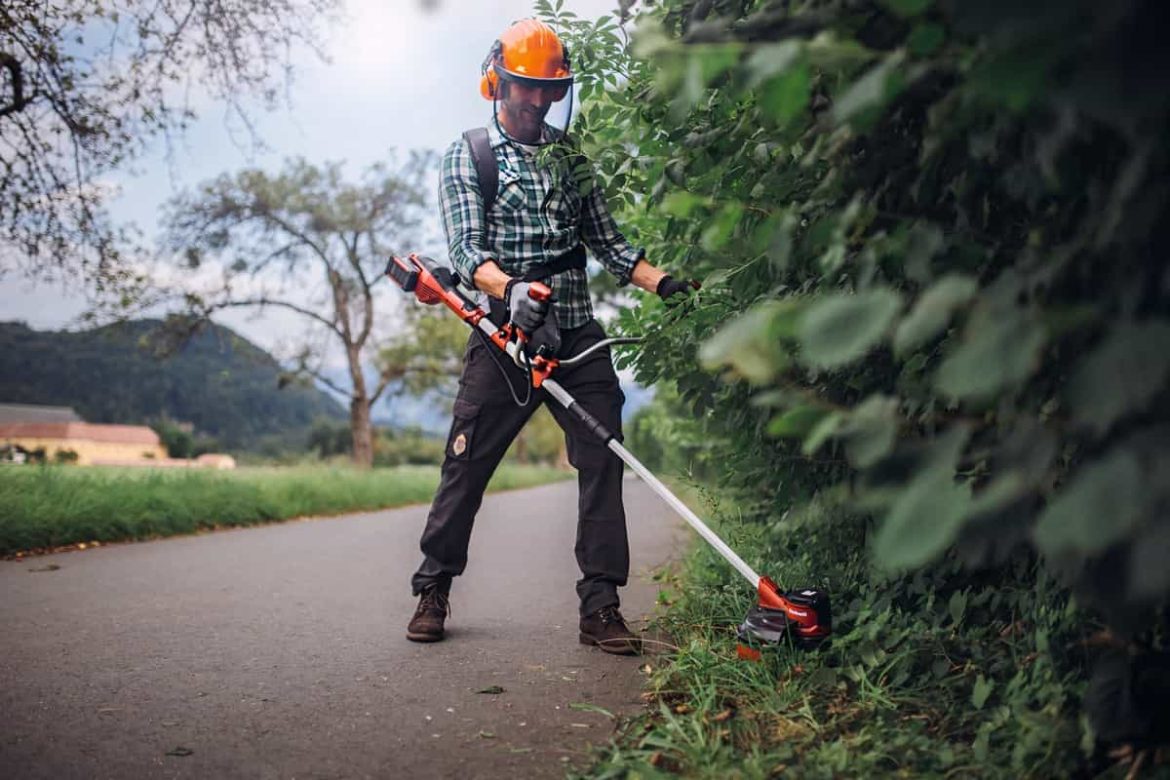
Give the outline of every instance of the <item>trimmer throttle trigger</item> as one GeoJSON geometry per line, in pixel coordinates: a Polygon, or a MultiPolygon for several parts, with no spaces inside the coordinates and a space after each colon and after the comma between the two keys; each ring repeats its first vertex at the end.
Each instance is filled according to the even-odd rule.
{"type": "Polygon", "coordinates": [[[531,299],[542,302],[546,302],[552,299],[552,291],[548,286],[540,282],[530,282],[528,291],[528,295],[531,299]]]}
{"type": "MultiPolygon", "coordinates": [[[[547,302],[552,300],[552,290],[546,285],[538,281],[534,281],[529,283],[527,295],[530,299],[541,302],[547,302]]],[[[519,327],[509,323],[510,324],[503,326],[508,335],[509,340],[514,338],[518,344],[523,345],[528,341],[530,335],[523,332],[519,327]]]]}

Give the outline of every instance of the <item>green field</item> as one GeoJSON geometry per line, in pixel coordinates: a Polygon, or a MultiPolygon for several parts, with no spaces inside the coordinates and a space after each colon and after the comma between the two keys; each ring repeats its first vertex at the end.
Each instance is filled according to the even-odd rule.
{"type": "MultiPolygon", "coordinates": [[[[405,466],[364,471],[341,467],[253,467],[229,471],[0,466],[0,555],[71,544],[154,538],[225,526],[243,526],[313,515],[325,515],[382,508],[429,501],[438,482],[439,470],[437,466],[405,466]]],[[[544,467],[502,464],[489,486],[489,490],[503,490],[538,485],[572,476],[570,472],[544,467]]]]}

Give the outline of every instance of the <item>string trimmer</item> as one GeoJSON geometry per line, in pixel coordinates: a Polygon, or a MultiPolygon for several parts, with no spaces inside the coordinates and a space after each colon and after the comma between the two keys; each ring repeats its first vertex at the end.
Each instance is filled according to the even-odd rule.
{"type": "MultiPolygon", "coordinates": [[[[386,274],[406,292],[413,293],[420,302],[427,305],[444,304],[494,349],[505,354],[526,374],[530,391],[542,388],[600,439],[756,589],[759,599],[738,629],[740,658],[758,660],[761,647],[779,644],[788,636],[800,647],[816,647],[831,634],[831,618],[828,594],[812,588],[783,592],[771,578],[757,573],[618,441],[614,434],[586,410],[551,376],[559,366],[577,363],[596,351],[610,345],[634,343],[639,339],[623,338],[606,339],[569,358],[559,358],[541,345],[529,343],[528,336],[510,323],[499,326],[491,321],[484,310],[460,292],[453,272],[430,259],[413,254],[406,258],[392,257],[386,274]]],[[[529,294],[537,301],[551,300],[551,289],[539,282],[532,282],[529,294]]]]}

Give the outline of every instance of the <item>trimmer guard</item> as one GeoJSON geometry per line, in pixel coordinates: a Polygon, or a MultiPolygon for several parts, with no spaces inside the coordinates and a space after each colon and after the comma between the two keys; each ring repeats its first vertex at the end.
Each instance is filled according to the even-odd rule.
{"type": "Polygon", "coordinates": [[[786,611],[759,604],[750,610],[737,632],[739,658],[747,660],[760,660],[762,650],[789,642],[801,649],[815,649],[821,646],[831,634],[831,610],[828,594],[812,587],[783,593],[784,598],[791,604],[798,606],[816,618],[813,626],[803,625],[792,618],[786,611]]]}

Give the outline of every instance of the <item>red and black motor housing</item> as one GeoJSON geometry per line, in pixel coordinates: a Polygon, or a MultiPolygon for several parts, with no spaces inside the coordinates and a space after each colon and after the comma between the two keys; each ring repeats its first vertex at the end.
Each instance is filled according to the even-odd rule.
{"type": "Polygon", "coordinates": [[[780,593],[782,604],[777,604],[775,598],[761,598],[761,603],[751,609],[737,632],[739,658],[747,660],[759,660],[763,649],[789,642],[801,649],[815,649],[822,646],[831,634],[831,607],[828,593],[815,588],[804,588],[780,593]]]}

